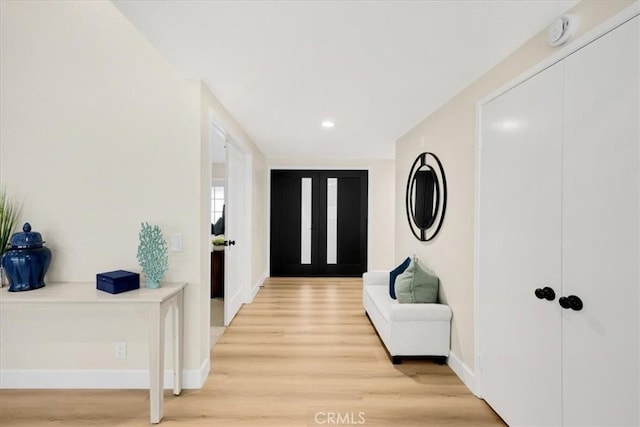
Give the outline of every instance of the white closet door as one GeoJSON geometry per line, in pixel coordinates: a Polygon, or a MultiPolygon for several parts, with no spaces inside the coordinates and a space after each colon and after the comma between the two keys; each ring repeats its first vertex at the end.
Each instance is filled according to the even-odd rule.
{"type": "Polygon", "coordinates": [[[639,426],[638,408],[640,404],[639,379],[638,305],[640,280],[639,273],[639,109],[638,105],[640,18],[636,18],[569,57],[565,62],[565,109],[563,188],[563,295],[578,295],[585,305],[581,311],[563,310],[563,396],[564,426],[639,426]]]}
{"type": "Polygon", "coordinates": [[[509,425],[556,426],[561,423],[561,335],[560,322],[561,310],[556,299],[552,301],[538,299],[534,293],[537,288],[551,287],[559,295],[561,275],[561,212],[562,80],[563,70],[561,63],[539,74],[484,106],[482,110],[481,127],[479,198],[479,245],[478,250],[481,359],[481,395],[509,425]]]}

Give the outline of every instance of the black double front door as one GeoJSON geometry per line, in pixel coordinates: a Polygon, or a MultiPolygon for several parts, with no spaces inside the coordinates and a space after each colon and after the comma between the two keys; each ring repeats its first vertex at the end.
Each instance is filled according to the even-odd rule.
{"type": "Polygon", "coordinates": [[[360,276],[367,270],[368,171],[358,170],[271,170],[270,276],[360,276]]]}

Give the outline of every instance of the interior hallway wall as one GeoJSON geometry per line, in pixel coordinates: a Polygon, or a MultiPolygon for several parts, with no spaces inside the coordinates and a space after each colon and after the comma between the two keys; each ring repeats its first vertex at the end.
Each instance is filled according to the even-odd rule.
{"type": "MultiPolygon", "coordinates": [[[[474,368],[474,212],[476,103],[556,52],[558,48],[549,47],[545,41],[547,30],[545,28],[505,59],[398,140],[396,147],[395,257],[397,263],[413,252],[441,278],[441,295],[453,310],[452,333],[452,352],[472,373],[474,368]],[[407,178],[411,166],[416,157],[425,150],[436,153],[443,163],[448,185],[448,203],[445,220],[439,235],[430,243],[420,242],[412,235],[406,220],[404,196],[407,178]]],[[[601,1],[581,1],[569,12],[578,16],[579,24],[577,32],[568,43],[590,30],[629,5],[632,1],[605,0],[601,1]]]]}
{"type": "MultiPolygon", "coordinates": [[[[167,239],[173,233],[183,234],[183,252],[170,252],[166,281],[187,282],[185,301],[185,358],[186,380],[197,386],[208,366],[209,285],[208,281],[210,217],[204,196],[210,197],[210,166],[208,154],[208,127],[210,110],[217,114],[224,125],[251,147],[253,166],[254,245],[251,278],[255,282],[266,273],[266,219],[262,218],[266,203],[265,158],[211,93],[199,82],[185,81],[112,3],[94,1],[2,2],[1,7],[0,66],[0,179],[13,197],[25,203],[21,221],[30,221],[36,231],[40,231],[54,255],[46,280],[95,283],[96,273],[118,269],[140,271],[136,257],[140,224],[144,221],[160,225],[167,239]]],[[[54,309],[40,306],[37,310],[3,310],[0,314],[1,329],[0,370],[26,374],[36,369],[55,370],[102,369],[133,373],[148,366],[146,324],[135,309],[115,306],[103,309],[76,305],[54,309]],[[114,342],[127,342],[127,360],[114,360],[114,342]]]]}

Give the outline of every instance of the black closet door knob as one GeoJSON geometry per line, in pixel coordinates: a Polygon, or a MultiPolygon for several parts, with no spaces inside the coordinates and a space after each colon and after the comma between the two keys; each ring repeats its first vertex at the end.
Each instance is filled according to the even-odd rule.
{"type": "Polygon", "coordinates": [[[583,306],[583,302],[582,301],[579,297],[574,295],[570,295],[568,298],[571,309],[578,311],[582,310],[583,306]]]}
{"type": "Polygon", "coordinates": [[[538,299],[545,299],[549,301],[553,301],[556,297],[555,293],[553,289],[549,287],[546,287],[542,288],[538,288],[535,290],[535,294],[538,299]]]}
{"type": "Polygon", "coordinates": [[[224,241],[224,246],[230,246],[235,245],[235,241],[233,240],[227,240],[229,241],[224,241]]]}
{"type": "Polygon", "coordinates": [[[571,295],[567,297],[560,297],[559,302],[562,308],[567,309],[571,309],[575,311],[580,311],[583,307],[583,303],[579,296],[571,295]]]}

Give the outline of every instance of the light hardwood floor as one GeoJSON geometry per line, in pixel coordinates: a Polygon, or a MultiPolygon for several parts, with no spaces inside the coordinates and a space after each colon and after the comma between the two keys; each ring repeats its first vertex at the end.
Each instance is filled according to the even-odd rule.
{"type": "MultiPolygon", "coordinates": [[[[427,360],[406,360],[400,365],[392,365],[361,306],[361,279],[269,279],[252,304],[243,307],[211,353],[212,370],[202,390],[185,390],[181,396],[175,398],[168,389],[165,393],[165,417],[161,426],[328,426],[337,425],[398,426],[500,426],[504,424],[483,401],[473,396],[450,369],[427,360]]],[[[49,425],[72,426],[148,426],[148,393],[144,390],[0,390],[0,426],[34,426],[49,425]]]]}

